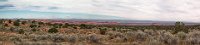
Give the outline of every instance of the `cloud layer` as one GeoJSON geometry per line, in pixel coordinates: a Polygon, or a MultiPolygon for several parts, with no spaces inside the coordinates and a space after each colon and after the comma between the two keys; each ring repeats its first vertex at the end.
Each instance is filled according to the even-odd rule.
{"type": "Polygon", "coordinates": [[[200,22],[200,4],[200,0],[16,0],[3,0],[5,1],[0,1],[0,9],[3,10],[26,10],[44,12],[61,12],[65,13],[72,12],[89,13],[92,13],[106,15],[122,17],[127,18],[141,20],[155,20],[172,21],[185,21],[200,22]]]}

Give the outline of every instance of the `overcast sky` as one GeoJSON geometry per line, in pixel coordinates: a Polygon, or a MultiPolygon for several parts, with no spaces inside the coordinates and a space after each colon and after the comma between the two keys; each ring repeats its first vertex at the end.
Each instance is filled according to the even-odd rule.
{"type": "MultiPolygon", "coordinates": [[[[24,10],[20,13],[23,13],[25,9],[25,11],[33,11],[42,12],[46,12],[53,13],[51,12],[60,13],[79,13],[94,14],[106,16],[114,16],[119,17],[136,20],[153,20],[170,21],[187,21],[196,22],[200,22],[200,0],[0,0],[0,11],[3,12],[7,11],[7,13],[14,13],[7,10],[24,10]]],[[[1,18],[6,17],[4,14],[6,13],[0,13],[1,18]]],[[[49,18],[54,17],[51,15],[45,15],[49,18]]],[[[64,16],[65,15],[59,15],[61,16],[57,16],[57,18],[64,16]]],[[[12,14],[16,16],[18,14],[12,14]]],[[[78,16],[80,15],[75,15],[78,16]]],[[[7,17],[9,17],[8,15],[7,17]]],[[[21,17],[23,17],[22,15],[21,17]]],[[[32,16],[28,16],[30,17],[32,16]]],[[[42,18],[41,16],[40,18],[42,18]]],[[[32,17],[33,18],[35,17],[32,17]]]]}

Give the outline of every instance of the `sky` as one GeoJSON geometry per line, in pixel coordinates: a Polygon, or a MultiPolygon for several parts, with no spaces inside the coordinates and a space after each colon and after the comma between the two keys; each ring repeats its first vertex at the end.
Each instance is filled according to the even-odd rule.
{"type": "Polygon", "coordinates": [[[196,22],[200,22],[200,0],[0,0],[0,18],[49,18],[47,19],[56,18],[67,18],[65,19],[72,18],[77,18],[96,19],[122,19],[141,20],[146,20],[165,21],[185,21],[196,22]]]}

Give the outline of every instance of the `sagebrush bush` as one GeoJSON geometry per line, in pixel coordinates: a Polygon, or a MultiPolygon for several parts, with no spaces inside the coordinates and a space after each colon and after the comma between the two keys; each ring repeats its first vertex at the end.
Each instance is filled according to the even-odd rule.
{"type": "Polygon", "coordinates": [[[148,35],[152,36],[156,36],[158,34],[154,31],[156,30],[144,30],[144,32],[148,35]]]}
{"type": "Polygon", "coordinates": [[[191,33],[190,31],[186,37],[186,39],[187,45],[200,45],[200,32],[199,34],[200,31],[192,31],[191,33]]]}
{"type": "Polygon", "coordinates": [[[132,36],[135,36],[135,39],[137,39],[137,41],[145,41],[146,40],[148,36],[145,32],[139,30],[132,36]]]}
{"type": "Polygon", "coordinates": [[[182,32],[179,32],[175,35],[178,37],[180,38],[178,39],[184,40],[186,37],[186,33],[181,31],[182,32]]]}
{"type": "Polygon", "coordinates": [[[143,42],[143,45],[165,45],[163,43],[158,40],[154,39],[150,39],[150,40],[143,42]]]}
{"type": "Polygon", "coordinates": [[[54,37],[53,35],[51,39],[54,41],[52,42],[62,42],[66,41],[65,38],[65,36],[63,35],[54,35],[54,37]]]}
{"type": "Polygon", "coordinates": [[[75,43],[77,40],[77,35],[68,35],[67,37],[67,41],[71,43],[75,43]]]}
{"type": "Polygon", "coordinates": [[[124,34],[126,37],[128,42],[132,42],[135,41],[135,36],[132,35],[135,35],[135,32],[131,32],[133,31],[129,32],[124,33],[124,34]]]}
{"type": "Polygon", "coordinates": [[[33,40],[36,41],[46,40],[50,38],[49,37],[48,35],[34,35],[33,40]]]}
{"type": "Polygon", "coordinates": [[[178,43],[178,38],[174,36],[174,35],[169,32],[164,32],[166,33],[160,33],[159,38],[158,36],[158,40],[159,40],[165,44],[170,45],[177,45],[178,43]]]}
{"type": "MultiPolygon", "coordinates": [[[[115,42],[123,42],[127,41],[127,39],[125,35],[120,32],[113,31],[109,31],[105,34],[108,35],[109,35],[109,39],[115,42]]],[[[129,34],[129,36],[130,36],[130,35],[129,34]]]]}
{"type": "Polygon", "coordinates": [[[93,34],[89,35],[87,39],[91,42],[94,43],[100,43],[100,39],[96,34],[93,34]]]}

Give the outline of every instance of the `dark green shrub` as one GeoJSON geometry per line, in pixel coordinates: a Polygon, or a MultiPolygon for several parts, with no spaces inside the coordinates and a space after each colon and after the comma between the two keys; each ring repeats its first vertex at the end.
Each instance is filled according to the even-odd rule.
{"type": "Polygon", "coordinates": [[[2,18],[0,21],[0,24],[3,24],[4,20],[2,18]]]}
{"type": "Polygon", "coordinates": [[[74,26],[73,25],[73,29],[78,29],[78,27],[74,26]]]}
{"type": "Polygon", "coordinates": [[[20,26],[20,20],[16,20],[14,23],[14,26],[20,26]]]}
{"type": "Polygon", "coordinates": [[[63,27],[64,28],[68,28],[69,24],[67,23],[65,23],[63,27]]]}
{"type": "Polygon", "coordinates": [[[21,29],[17,32],[20,34],[24,34],[25,33],[23,29],[21,29]]]}
{"type": "Polygon", "coordinates": [[[185,27],[185,24],[182,22],[176,22],[175,25],[175,29],[174,34],[179,32],[182,31],[186,33],[188,33],[188,31],[185,27]]]}
{"type": "Polygon", "coordinates": [[[24,26],[27,22],[28,21],[22,21],[22,23],[24,26]]]}
{"type": "Polygon", "coordinates": [[[55,28],[52,28],[47,31],[50,33],[57,33],[59,31],[55,28]]]}
{"type": "Polygon", "coordinates": [[[38,29],[35,28],[31,29],[31,31],[36,32],[37,30],[38,29]]]}
{"type": "Polygon", "coordinates": [[[12,23],[12,20],[8,20],[8,23],[12,23]]]}
{"type": "Polygon", "coordinates": [[[85,24],[81,24],[80,27],[81,29],[85,29],[86,25],[85,24]]]}
{"type": "Polygon", "coordinates": [[[64,24],[58,24],[58,25],[60,29],[63,25],[64,24]]]}
{"type": "Polygon", "coordinates": [[[38,22],[39,26],[40,25],[44,24],[44,22],[38,22]]]}
{"type": "Polygon", "coordinates": [[[37,25],[31,24],[30,27],[33,28],[37,27],[37,25]]]}
{"type": "Polygon", "coordinates": [[[45,23],[46,25],[50,26],[54,25],[50,23],[45,23]]]}
{"type": "Polygon", "coordinates": [[[52,27],[59,28],[60,27],[58,23],[56,23],[52,25],[54,26],[52,27]]]}
{"type": "Polygon", "coordinates": [[[37,22],[34,20],[33,19],[32,24],[35,24],[37,22]]]}
{"type": "Polygon", "coordinates": [[[105,34],[107,30],[107,28],[99,28],[100,30],[100,34],[105,35],[105,34]]]}
{"type": "Polygon", "coordinates": [[[116,31],[118,29],[116,28],[112,28],[113,31],[116,31]]]}
{"type": "Polygon", "coordinates": [[[81,24],[79,27],[82,29],[91,29],[95,27],[96,26],[91,25],[81,24]]]}

